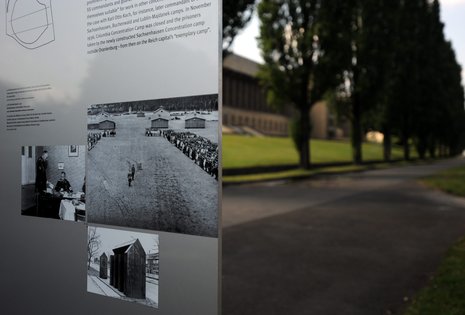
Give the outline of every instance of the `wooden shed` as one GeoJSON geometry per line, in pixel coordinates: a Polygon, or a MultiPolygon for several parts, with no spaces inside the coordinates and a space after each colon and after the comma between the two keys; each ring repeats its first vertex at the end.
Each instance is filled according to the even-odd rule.
{"type": "Polygon", "coordinates": [[[102,130],[115,130],[116,128],[116,123],[112,121],[108,120],[104,120],[99,123],[99,129],[102,130]]]}
{"type": "Polygon", "coordinates": [[[187,118],[185,121],[185,128],[188,129],[205,129],[205,124],[206,120],[205,119],[200,117],[195,116],[193,117],[187,118]]]}
{"type": "Polygon", "coordinates": [[[169,112],[168,112],[161,107],[155,111],[154,112],[152,117],[153,117],[152,121],[151,122],[151,130],[167,129],[169,128],[169,124],[170,116],[169,112]]]}
{"type": "Polygon", "coordinates": [[[151,129],[153,130],[164,129],[168,129],[169,127],[169,120],[165,118],[161,117],[157,117],[151,121],[151,129]]]}
{"type": "Polygon", "coordinates": [[[130,243],[114,249],[113,250],[114,255],[110,256],[110,276],[111,274],[110,284],[123,293],[128,297],[132,298],[145,299],[146,297],[146,254],[139,240],[137,239],[130,243]]]}
{"type": "Polygon", "coordinates": [[[88,126],[88,130],[99,130],[99,123],[89,123],[88,126]]]}
{"type": "Polygon", "coordinates": [[[103,279],[107,279],[108,275],[108,259],[106,254],[104,252],[100,257],[100,266],[99,277],[103,279]]]}

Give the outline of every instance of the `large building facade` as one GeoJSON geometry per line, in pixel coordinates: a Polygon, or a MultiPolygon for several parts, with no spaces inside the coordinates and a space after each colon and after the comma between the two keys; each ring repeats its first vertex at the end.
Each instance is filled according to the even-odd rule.
{"type": "MultiPolygon", "coordinates": [[[[223,63],[223,120],[224,132],[229,133],[254,133],[272,136],[289,136],[289,125],[293,115],[292,109],[288,108],[283,111],[276,110],[267,104],[265,88],[261,87],[257,75],[259,68],[259,64],[245,58],[233,54],[226,57],[223,63]]],[[[333,119],[325,103],[321,102],[312,107],[310,114],[312,125],[312,138],[321,139],[333,138],[335,137],[340,138],[344,136],[343,130],[336,128],[333,124],[333,119]]]]}

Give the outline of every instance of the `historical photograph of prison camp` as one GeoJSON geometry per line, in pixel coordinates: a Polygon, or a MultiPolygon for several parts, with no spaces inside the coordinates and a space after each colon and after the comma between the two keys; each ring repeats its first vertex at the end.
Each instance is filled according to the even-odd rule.
{"type": "Polygon", "coordinates": [[[152,307],[158,308],[159,259],[159,236],[155,234],[142,233],[89,226],[87,248],[88,255],[87,266],[87,291],[92,293],[142,304],[152,307]]]}
{"type": "Polygon", "coordinates": [[[88,222],[211,237],[218,237],[218,95],[205,95],[199,96],[95,105],[88,109],[87,179],[88,195],[88,222]]]}
{"type": "Polygon", "coordinates": [[[75,145],[63,145],[59,146],[21,146],[21,214],[23,215],[79,222],[85,222],[86,218],[86,190],[85,165],[86,147],[75,145]]]}

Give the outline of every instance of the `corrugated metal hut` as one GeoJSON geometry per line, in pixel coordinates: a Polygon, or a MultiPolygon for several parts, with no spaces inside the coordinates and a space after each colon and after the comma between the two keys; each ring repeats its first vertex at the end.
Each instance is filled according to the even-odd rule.
{"type": "Polygon", "coordinates": [[[139,240],[137,239],[130,243],[117,248],[113,249],[114,254],[110,261],[111,264],[110,269],[111,276],[110,283],[116,288],[128,297],[142,299],[146,299],[146,254],[139,240]]]}

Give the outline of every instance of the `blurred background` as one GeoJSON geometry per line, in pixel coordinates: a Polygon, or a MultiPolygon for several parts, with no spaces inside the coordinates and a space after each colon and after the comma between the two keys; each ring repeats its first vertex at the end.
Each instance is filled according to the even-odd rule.
{"type": "Polygon", "coordinates": [[[358,0],[336,1],[314,0],[240,0],[223,2],[223,277],[222,314],[465,314],[465,158],[465,107],[464,88],[465,40],[465,0],[358,0]]]}

